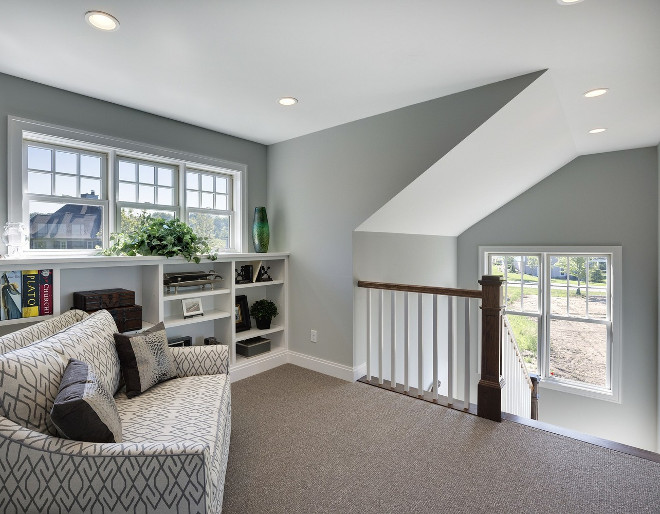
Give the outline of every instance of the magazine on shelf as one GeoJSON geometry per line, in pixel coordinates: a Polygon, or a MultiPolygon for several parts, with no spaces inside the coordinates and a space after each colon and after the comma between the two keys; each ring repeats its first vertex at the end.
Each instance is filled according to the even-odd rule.
{"type": "Polygon", "coordinates": [[[20,271],[5,271],[0,274],[0,320],[7,320],[22,318],[22,303],[21,299],[22,281],[22,272],[20,271]]]}

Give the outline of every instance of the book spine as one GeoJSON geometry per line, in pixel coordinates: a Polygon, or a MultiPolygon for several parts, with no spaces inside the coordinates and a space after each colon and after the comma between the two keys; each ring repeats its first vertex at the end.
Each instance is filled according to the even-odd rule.
{"type": "Polygon", "coordinates": [[[39,270],[39,311],[40,315],[49,315],[53,313],[53,270],[39,270]]]}
{"type": "Polygon", "coordinates": [[[22,300],[22,317],[32,317],[39,316],[39,305],[38,270],[23,270],[22,274],[23,284],[22,292],[21,296],[22,300]]]}
{"type": "Polygon", "coordinates": [[[22,318],[21,303],[22,276],[21,271],[9,271],[2,273],[1,277],[2,303],[2,319],[5,320],[22,318]]]}

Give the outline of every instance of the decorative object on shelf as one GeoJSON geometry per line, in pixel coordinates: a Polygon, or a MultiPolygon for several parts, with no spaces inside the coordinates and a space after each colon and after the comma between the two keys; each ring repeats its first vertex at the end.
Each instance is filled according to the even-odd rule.
{"type": "Polygon", "coordinates": [[[168,294],[172,293],[170,288],[174,288],[175,294],[178,294],[178,287],[186,287],[201,286],[201,290],[205,290],[206,285],[210,285],[212,290],[214,289],[214,285],[219,283],[222,281],[222,277],[212,269],[208,272],[190,272],[168,273],[164,273],[163,277],[163,282],[168,294]]]}
{"type": "Polygon", "coordinates": [[[204,345],[221,345],[222,343],[218,341],[215,337],[205,337],[204,340],[204,345]]]}
{"type": "Polygon", "coordinates": [[[192,346],[192,336],[175,336],[173,337],[168,337],[168,347],[185,347],[192,346]]]}
{"type": "Polygon", "coordinates": [[[236,342],[236,353],[245,357],[252,357],[259,354],[267,352],[271,350],[271,340],[258,336],[245,340],[236,342]]]}
{"type": "Polygon", "coordinates": [[[265,207],[255,207],[252,233],[255,252],[260,253],[265,253],[268,251],[269,243],[269,227],[266,209],[265,207]]]}
{"type": "Polygon", "coordinates": [[[112,242],[111,246],[100,253],[104,255],[127,255],[131,256],[142,255],[153,255],[169,257],[181,256],[188,260],[197,263],[201,261],[200,255],[204,253],[209,260],[216,260],[218,255],[210,255],[211,247],[204,238],[198,236],[190,226],[178,219],[165,219],[154,217],[148,214],[144,214],[139,217],[135,226],[126,232],[111,234],[110,238],[112,242]]]}
{"type": "Polygon", "coordinates": [[[262,330],[270,329],[272,319],[278,315],[277,306],[271,300],[261,299],[253,303],[250,309],[251,316],[255,318],[257,327],[262,330]]]}
{"type": "Polygon", "coordinates": [[[252,283],[253,271],[253,265],[241,265],[240,271],[236,270],[236,277],[235,284],[241,284],[252,283]]]}
{"type": "Polygon", "coordinates": [[[238,332],[249,330],[251,327],[250,314],[248,306],[248,301],[246,295],[238,295],[235,299],[235,331],[238,332]]]}
{"type": "Polygon", "coordinates": [[[135,291],[119,288],[110,289],[73,292],[73,298],[74,308],[82,310],[89,313],[102,309],[106,309],[110,313],[114,320],[120,333],[128,332],[142,329],[142,306],[135,304],[135,291]]]}
{"type": "Polygon", "coordinates": [[[4,231],[2,235],[2,241],[7,245],[7,254],[5,255],[7,258],[20,257],[25,249],[27,249],[29,236],[28,231],[24,223],[18,222],[7,222],[4,227],[4,231]]]}
{"type": "Polygon", "coordinates": [[[108,311],[115,321],[119,333],[131,332],[142,329],[142,306],[138,305],[133,305],[129,306],[125,306],[106,309],[108,311]]]}
{"type": "Polygon", "coordinates": [[[272,267],[268,266],[261,265],[259,269],[259,271],[257,275],[256,282],[265,282],[274,280],[271,277],[268,272],[271,268],[272,267]]]}
{"type": "Polygon", "coordinates": [[[203,310],[201,298],[192,298],[182,299],[183,314],[183,318],[185,319],[196,316],[203,316],[203,310]]]}

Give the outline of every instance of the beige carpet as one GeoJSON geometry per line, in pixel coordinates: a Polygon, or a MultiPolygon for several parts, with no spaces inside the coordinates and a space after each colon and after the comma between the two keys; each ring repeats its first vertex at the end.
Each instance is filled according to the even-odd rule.
{"type": "Polygon", "coordinates": [[[349,383],[291,365],[287,365],[232,384],[232,435],[223,510],[226,514],[271,512],[276,513],[330,512],[349,513],[463,513],[521,512],[540,513],[656,513],[660,512],[660,464],[508,422],[496,423],[358,383],[349,383]]]}

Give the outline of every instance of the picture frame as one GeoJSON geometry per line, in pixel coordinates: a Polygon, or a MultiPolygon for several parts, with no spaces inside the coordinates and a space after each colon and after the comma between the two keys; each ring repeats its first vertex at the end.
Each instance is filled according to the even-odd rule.
{"type": "Polygon", "coordinates": [[[248,330],[251,328],[251,323],[248,304],[248,300],[246,295],[237,295],[235,299],[235,329],[236,333],[248,330]]]}
{"type": "Polygon", "coordinates": [[[198,297],[182,299],[183,317],[185,319],[196,316],[203,316],[203,310],[201,298],[198,297]]]}

